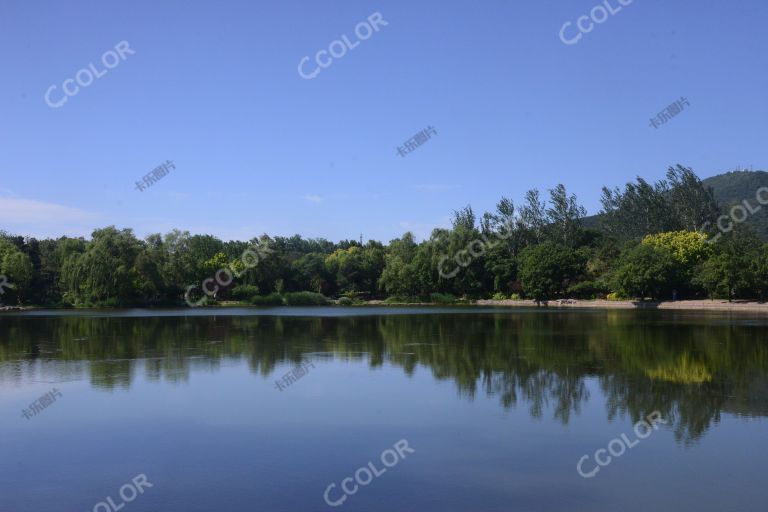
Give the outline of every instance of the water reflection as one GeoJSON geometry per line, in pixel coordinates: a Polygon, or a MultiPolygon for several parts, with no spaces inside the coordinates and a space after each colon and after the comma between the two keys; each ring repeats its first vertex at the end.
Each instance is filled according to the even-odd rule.
{"type": "Polygon", "coordinates": [[[44,380],[89,380],[92,387],[105,390],[129,388],[136,375],[138,359],[148,381],[185,382],[193,371],[213,371],[229,362],[247,361],[252,373],[277,379],[276,366],[327,358],[365,362],[372,367],[394,365],[411,375],[418,366],[429,368],[436,380],[452,379],[461,395],[470,399],[480,392],[497,397],[503,408],[525,407],[534,418],[551,409],[556,419],[566,425],[589,399],[605,399],[608,419],[626,415],[634,422],[656,410],[673,422],[678,442],[693,443],[726,413],[744,416],[768,416],[768,332],[763,321],[711,315],[656,311],[609,311],[601,312],[515,312],[412,315],[305,317],[262,316],[62,317],[11,316],[0,319],[0,380],[8,384],[44,380]],[[589,382],[598,382],[601,397],[592,397],[589,382]]]}

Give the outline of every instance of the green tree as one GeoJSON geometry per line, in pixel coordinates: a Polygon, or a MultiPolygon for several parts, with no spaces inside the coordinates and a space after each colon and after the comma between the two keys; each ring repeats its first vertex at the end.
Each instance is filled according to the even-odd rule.
{"type": "Polygon", "coordinates": [[[33,281],[33,266],[29,256],[25,254],[15,246],[3,240],[0,240],[0,275],[7,277],[3,282],[8,282],[11,286],[2,288],[3,294],[0,298],[3,302],[14,303],[20,303],[25,301],[31,296],[32,292],[30,285],[33,281]]]}
{"type": "Polygon", "coordinates": [[[550,206],[546,211],[548,224],[552,235],[553,240],[566,246],[574,247],[577,241],[582,219],[586,216],[586,211],[583,206],[579,205],[574,194],[568,195],[564,184],[558,184],[556,188],[550,190],[550,206]]]}
{"type": "Polygon", "coordinates": [[[699,294],[700,288],[695,287],[698,283],[694,278],[697,267],[712,255],[712,244],[708,242],[708,236],[700,232],[682,230],[648,235],[642,240],[642,244],[657,248],[663,248],[669,251],[677,264],[675,290],[682,295],[689,294],[699,294]]]}
{"type": "Polygon", "coordinates": [[[540,192],[536,189],[532,189],[527,192],[525,196],[525,202],[520,211],[520,229],[526,233],[526,237],[532,243],[538,243],[543,241],[547,221],[546,214],[546,204],[540,200],[540,192]]]}
{"type": "Polygon", "coordinates": [[[687,230],[693,232],[713,225],[720,212],[711,187],[706,187],[691,169],[679,165],[668,169],[665,180],[651,184],[639,177],[636,183],[627,183],[623,191],[617,188],[611,189],[604,187],[601,199],[602,204],[601,219],[604,228],[612,235],[621,239],[639,239],[646,235],[669,231],[687,230]]]}
{"type": "Polygon", "coordinates": [[[754,263],[755,287],[757,288],[758,296],[761,301],[765,300],[768,295],[768,244],[762,244],[756,251],[754,263]]]}
{"type": "Polygon", "coordinates": [[[564,245],[553,242],[546,242],[527,248],[522,253],[520,259],[520,276],[523,289],[527,295],[538,301],[553,299],[563,295],[568,288],[582,277],[585,271],[585,254],[581,251],[576,251],[564,245]]]}
{"type": "Polygon", "coordinates": [[[761,243],[745,228],[741,228],[723,238],[715,244],[715,253],[699,267],[695,280],[699,284],[705,289],[711,298],[726,298],[730,301],[734,298],[745,298],[756,292],[759,293],[760,286],[759,277],[761,270],[761,243]]]}
{"type": "Polygon", "coordinates": [[[336,286],[335,292],[342,293],[364,293],[370,295],[376,295],[378,279],[385,264],[384,251],[380,243],[370,242],[364,247],[354,245],[344,249],[338,249],[326,258],[325,263],[326,271],[335,278],[336,286]]]}
{"type": "Polygon", "coordinates": [[[645,244],[640,244],[629,250],[624,252],[617,263],[617,267],[613,275],[613,289],[621,295],[629,297],[660,299],[662,297],[669,296],[676,285],[677,279],[678,265],[669,249],[662,247],[655,247],[645,244]]]}
{"type": "Polygon", "coordinates": [[[385,262],[379,282],[380,288],[390,296],[407,297],[416,297],[420,292],[416,267],[413,263],[417,253],[418,245],[415,241],[413,233],[407,232],[400,238],[391,241],[385,257],[385,262]]]}
{"type": "Polygon", "coordinates": [[[331,277],[328,273],[325,266],[325,261],[326,255],[315,252],[311,252],[302,256],[293,263],[296,277],[296,286],[294,291],[312,291],[326,295],[330,293],[329,283],[331,282],[331,277]]]}
{"type": "Polygon", "coordinates": [[[667,232],[651,235],[647,235],[641,242],[652,247],[663,248],[669,250],[676,261],[685,266],[694,266],[706,259],[712,254],[711,244],[707,243],[707,235],[697,231],[681,231],[667,232]]]}
{"type": "MultiPolygon", "coordinates": [[[[455,212],[452,221],[452,229],[437,229],[433,231],[429,241],[429,247],[433,260],[432,264],[438,275],[436,289],[429,290],[427,293],[436,291],[449,293],[460,296],[475,297],[483,295],[492,285],[492,280],[486,271],[485,260],[486,254],[493,241],[479,231],[476,225],[476,217],[471,207],[469,206],[455,212]]],[[[434,282],[432,275],[428,277],[421,271],[422,277],[430,282],[434,282]]]]}
{"type": "Polygon", "coordinates": [[[670,167],[667,172],[666,177],[669,184],[669,192],[667,200],[672,209],[674,217],[679,228],[691,231],[696,231],[704,228],[707,223],[714,223],[721,211],[715,198],[713,188],[705,186],[692,169],[678,164],[674,167],[670,167]]]}
{"type": "Polygon", "coordinates": [[[91,241],[83,254],[74,253],[68,257],[62,269],[62,277],[67,297],[74,303],[98,305],[121,305],[133,303],[137,298],[135,281],[137,274],[135,266],[137,256],[142,250],[142,243],[136,239],[130,229],[118,230],[113,226],[102,229],[98,229],[93,232],[91,241]]]}

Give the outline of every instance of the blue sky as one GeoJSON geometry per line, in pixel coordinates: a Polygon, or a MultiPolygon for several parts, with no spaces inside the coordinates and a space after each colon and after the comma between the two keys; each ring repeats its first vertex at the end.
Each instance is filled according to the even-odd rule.
{"type": "Polygon", "coordinates": [[[557,34],[568,20],[567,38],[578,34],[575,21],[601,3],[596,0],[370,1],[361,0],[245,1],[28,2],[4,0],[0,8],[0,229],[29,236],[88,235],[97,226],[133,227],[139,236],[177,228],[242,240],[264,233],[342,239],[363,237],[387,241],[411,229],[422,239],[435,227],[447,225],[451,211],[470,203],[478,213],[492,209],[502,194],[519,201],[530,187],[545,190],[563,182],[593,214],[599,209],[600,187],[620,185],[638,175],[657,180],[674,163],[692,166],[703,178],[742,166],[766,169],[768,104],[766,63],[768,3],[760,0],[688,1],[636,0],[622,7],[618,0],[606,0],[616,12],[573,45],[565,45],[557,34]],[[57,108],[48,107],[43,95],[55,84],[54,100],[62,99],[61,85],[91,63],[103,73],[102,55],[123,40],[134,52],[57,108]],[[298,76],[298,63],[308,55],[307,70],[315,69],[314,55],[343,35],[360,44],[308,81],[298,76]],[[649,126],[650,118],[683,96],[691,105],[656,130],[649,126]],[[177,168],[142,193],[134,184],[167,159],[177,168]],[[365,41],[357,41],[355,26],[377,11],[387,23],[365,41]],[[397,147],[429,125],[438,133],[405,157],[398,156],[397,147]]]}

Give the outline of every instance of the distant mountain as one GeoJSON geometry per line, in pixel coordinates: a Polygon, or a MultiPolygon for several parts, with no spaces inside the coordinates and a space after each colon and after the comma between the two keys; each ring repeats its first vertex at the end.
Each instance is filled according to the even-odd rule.
{"type": "MultiPolygon", "coordinates": [[[[745,199],[753,210],[759,209],[755,214],[750,214],[746,222],[763,241],[768,241],[768,205],[761,206],[756,197],[758,190],[762,187],[768,188],[768,171],[732,171],[701,180],[705,185],[713,188],[715,197],[725,214],[729,213],[731,207],[737,204],[742,204],[745,199]]],[[[584,227],[599,229],[600,215],[594,215],[584,218],[584,227]]],[[[768,202],[768,191],[761,196],[764,202],[768,202]]],[[[736,214],[737,219],[741,214],[739,210],[736,214]]]]}
{"type": "MultiPolygon", "coordinates": [[[[746,200],[752,210],[761,209],[750,215],[746,222],[762,240],[768,241],[768,204],[762,207],[757,199],[757,191],[762,187],[768,188],[768,172],[762,171],[734,171],[701,180],[704,184],[713,188],[716,199],[723,209],[724,214],[728,214],[731,207],[737,204],[741,204],[746,200]]],[[[768,191],[760,195],[763,202],[768,203],[768,191]]],[[[736,211],[734,216],[739,219],[743,212],[736,211]]]]}

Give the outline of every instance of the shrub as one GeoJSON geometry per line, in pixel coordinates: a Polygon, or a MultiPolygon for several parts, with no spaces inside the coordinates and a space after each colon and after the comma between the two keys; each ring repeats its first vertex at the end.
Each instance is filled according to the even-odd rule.
{"type": "Polygon", "coordinates": [[[510,296],[510,300],[521,300],[521,298],[520,294],[516,293],[512,293],[510,296]]]}
{"type": "Polygon", "coordinates": [[[273,293],[265,296],[261,296],[257,295],[250,298],[250,303],[254,305],[261,306],[281,306],[284,304],[283,299],[278,293],[273,293]]]}
{"type": "Polygon", "coordinates": [[[414,302],[412,299],[404,296],[399,296],[396,295],[388,297],[384,300],[384,303],[389,304],[397,304],[414,302]]]}
{"type": "Polygon", "coordinates": [[[365,301],[371,295],[367,292],[351,291],[346,291],[340,295],[351,299],[356,303],[361,303],[365,301]]]}
{"type": "Polygon", "coordinates": [[[354,300],[351,298],[347,296],[343,296],[339,298],[338,303],[340,305],[345,306],[349,306],[354,304],[354,300]]]}
{"type": "Polygon", "coordinates": [[[608,294],[607,293],[606,300],[611,301],[618,301],[625,300],[625,298],[621,296],[622,295],[617,292],[613,292],[608,294]]]}
{"type": "Polygon", "coordinates": [[[107,299],[98,303],[99,308],[100,307],[111,308],[117,308],[121,306],[121,302],[115,297],[111,297],[107,299]]]}
{"type": "Polygon", "coordinates": [[[238,285],[233,288],[231,292],[231,297],[236,300],[248,300],[252,297],[259,295],[259,287],[254,285],[238,285]]]}
{"type": "Polygon", "coordinates": [[[507,298],[505,294],[501,292],[497,292],[492,295],[492,300],[506,300],[507,298]]]}
{"type": "Polygon", "coordinates": [[[430,302],[441,304],[451,304],[456,302],[456,297],[450,294],[432,293],[430,296],[430,302]]]}
{"type": "Polygon", "coordinates": [[[285,303],[290,306],[324,305],[328,305],[328,299],[321,294],[313,292],[292,292],[284,295],[285,303]]]}
{"type": "Polygon", "coordinates": [[[579,299],[594,299],[601,291],[601,290],[597,283],[593,281],[583,281],[569,287],[566,292],[568,296],[579,299]]]}

